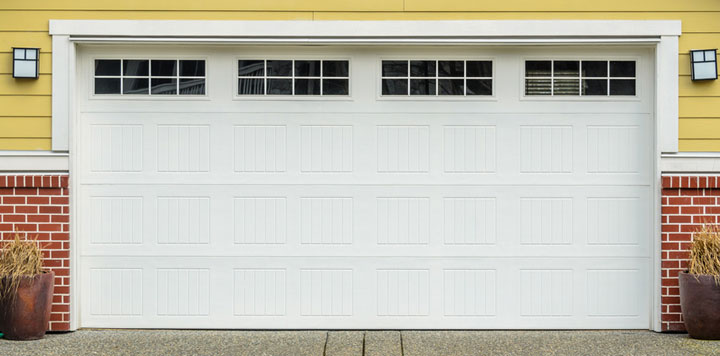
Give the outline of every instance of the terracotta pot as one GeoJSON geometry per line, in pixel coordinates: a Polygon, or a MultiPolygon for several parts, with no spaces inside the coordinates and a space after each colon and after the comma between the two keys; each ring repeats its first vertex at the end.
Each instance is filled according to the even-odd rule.
{"type": "Polygon", "coordinates": [[[717,285],[713,277],[709,275],[695,275],[684,272],[679,274],[679,281],[682,313],[686,329],[690,337],[698,339],[715,340],[720,340],[720,286],[717,285]]]}
{"type": "Polygon", "coordinates": [[[0,302],[0,329],[4,334],[4,338],[15,340],[33,340],[42,338],[45,334],[49,321],[50,317],[54,285],[54,272],[50,271],[31,278],[25,278],[21,279],[16,295],[10,303],[6,302],[0,302]]]}

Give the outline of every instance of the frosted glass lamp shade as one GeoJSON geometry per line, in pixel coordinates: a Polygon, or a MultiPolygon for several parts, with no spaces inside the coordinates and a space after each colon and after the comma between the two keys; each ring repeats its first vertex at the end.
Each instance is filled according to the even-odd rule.
{"type": "Polygon", "coordinates": [[[717,49],[709,49],[707,50],[690,50],[692,81],[710,80],[715,80],[718,78],[717,73],[717,49]]]}
{"type": "Polygon", "coordinates": [[[39,50],[38,48],[13,48],[13,78],[38,78],[38,72],[39,50]]]}

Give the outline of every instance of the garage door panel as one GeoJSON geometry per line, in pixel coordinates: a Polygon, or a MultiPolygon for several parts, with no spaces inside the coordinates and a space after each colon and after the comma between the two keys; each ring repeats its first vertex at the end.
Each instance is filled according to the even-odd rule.
{"type": "Polygon", "coordinates": [[[485,259],[469,258],[450,260],[439,258],[321,258],[310,260],[294,258],[267,259],[255,257],[237,258],[206,258],[188,257],[181,264],[168,258],[157,258],[152,261],[129,257],[87,258],[83,272],[88,274],[88,296],[98,295],[82,309],[83,325],[98,326],[111,320],[116,327],[208,327],[277,328],[281,317],[285,328],[309,328],[320,325],[332,328],[365,327],[394,328],[412,322],[415,328],[543,328],[548,327],[581,328],[589,321],[597,328],[639,327],[648,312],[646,275],[648,271],[644,263],[627,259],[528,259],[522,262],[501,258],[485,259]],[[610,289],[621,293],[606,293],[610,289]],[[188,293],[172,293],[179,290],[188,293]]]}
{"type": "Polygon", "coordinates": [[[650,320],[654,185],[652,90],[653,67],[646,50],[615,47],[571,48],[497,47],[493,48],[257,47],[202,47],[142,49],[122,47],[82,48],[78,91],[92,93],[92,59],[132,54],[129,58],[207,56],[207,96],[201,98],[109,97],[84,96],[78,106],[76,197],[78,224],[80,311],[81,327],[175,328],[501,329],[648,328],[650,320]],[[281,56],[350,59],[350,97],[275,97],[249,98],[233,95],[238,53],[281,56]],[[636,98],[523,97],[522,65],[526,57],[554,58],[561,53],[563,58],[637,58],[636,98]],[[494,64],[493,98],[388,97],[380,96],[380,60],[387,58],[491,58],[494,64]]]}
{"type": "Polygon", "coordinates": [[[91,238],[83,244],[83,252],[113,254],[119,244],[125,253],[162,254],[189,251],[193,253],[247,255],[268,253],[274,256],[305,254],[319,256],[347,253],[351,255],[417,255],[552,256],[648,256],[649,246],[642,237],[649,233],[649,224],[637,224],[649,219],[651,212],[646,209],[651,191],[628,187],[523,187],[427,186],[420,188],[412,186],[230,186],[129,186],[115,185],[113,195],[108,195],[105,187],[85,188],[82,195],[85,203],[93,209],[80,222],[91,238]]]}
{"type": "Polygon", "coordinates": [[[90,148],[85,154],[90,162],[84,178],[88,182],[118,182],[189,183],[200,177],[209,183],[235,184],[286,183],[308,180],[320,184],[344,183],[401,184],[412,182],[418,184],[648,184],[651,164],[649,153],[652,146],[646,133],[650,128],[648,120],[614,120],[588,119],[588,123],[561,124],[568,121],[544,118],[518,119],[507,117],[490,120],[454,118],[451,114],[440,123],[436,118],[423,120],[413,125],[390,125],[378,118],[341,119],[337,125],[276,124],[277,119],[261,125],[258,121],[229,122],[208,119],[213,125],[190,125],[172,120],[147,118],[123,119],[124,124],[107,124],[117,118],[88,119],[91,123],[86,133],[90,148]],[[498,157],[519,157],[519,159],[502,159],[498,157]]]}

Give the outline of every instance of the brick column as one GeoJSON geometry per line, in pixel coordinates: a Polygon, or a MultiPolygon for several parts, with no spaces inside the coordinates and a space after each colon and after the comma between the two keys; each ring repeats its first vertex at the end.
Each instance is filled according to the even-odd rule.
{"type": "Polygon", "coordinates": [[[68,175],[0,175],[0,233],[3,240],[13,239],[16,230],[39,241],[45,258],[45,267],[54,271],[56,275],[51,318],[49,330],[58,331],[69,330],[69,285],[70,287],[69,218],[68,175]]]}
{"type": "Polygon", "coordinates": [[[662,327],[663,331],[684,331],[685,327],[682,319],[679,292],[678,274],[686,269],[693,232],[697,231],[704,223],[720,223],[720,177],[712,176],[663,176],[662,183],[662,327]]]}

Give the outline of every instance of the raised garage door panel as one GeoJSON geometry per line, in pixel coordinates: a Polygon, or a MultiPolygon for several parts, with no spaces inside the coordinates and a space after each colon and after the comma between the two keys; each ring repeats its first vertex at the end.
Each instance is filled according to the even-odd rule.
{"type": "Polygon", "coordinates": [[[652,116],[650,101],[653,69],[647,51],[616,48],[461,48],[439,51],[426,48],[231,48],[141,49],[96,47],[82,50],[78,90],[86,97],[80,102],[78,152],[81,327],[222,328],[648,328],[651,296],[650,246],[652,234],[652,116]],[[524,57],[631,58],[638,60],[638,98],[587,100],[548,98],[532,100],[520,97],[524,57]],[[92,58],[207,57],[207,98],[181,100],[140,98],[102,99],[90,95],[92,58]],[[265,58],[345,58],[351,61],[351,94],[350,98],[272,99],[251,100],[232,97],[238,56],[265,58]],[[494,60],[494,97],[474,99],[389,99],[379,96],[379,61],[383,58],[477,58],[494,60]]]}

